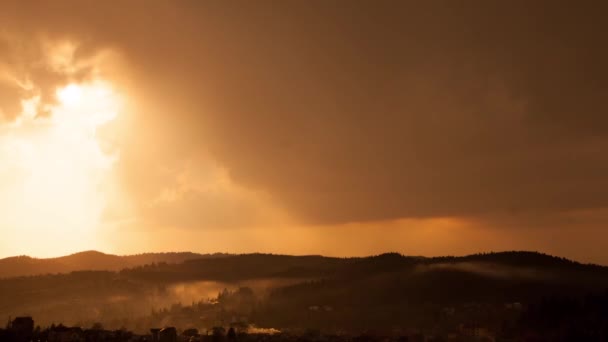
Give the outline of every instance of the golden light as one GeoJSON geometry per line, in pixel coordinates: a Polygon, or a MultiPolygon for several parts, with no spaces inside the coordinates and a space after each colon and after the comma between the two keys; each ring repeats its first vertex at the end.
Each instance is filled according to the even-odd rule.
{"type": "Polygon", "coordinates": [[[0,224],[14,230],[11,236],[11,245],[23,247],[31,254],[43,256],[61,254],[71,250],[80,250],[98,247],[97,235],[106,201],[104,185],[118,156],[104,152],[101,147],[98,131],[100,127],[114,119],[121,109],[121,100],[109,84],[101,80],[88,83],[68,85],[56,90],[57,103],[45,109],[51,113],[48,118],[37,117],[35,110],[39,103],[38,97],[23,102],[23,113],[17,122],[0,130],[0,186],[3,190],[0,194],[0,224]]]}
{"type": "Polygon", "coordinates": [[[78,103],[82,98],[82,89],[79,85],[75,84],[71,84],[63,88],[57,90],[57,97],[60,102],[65,106],[72,106],[78,103]]]}

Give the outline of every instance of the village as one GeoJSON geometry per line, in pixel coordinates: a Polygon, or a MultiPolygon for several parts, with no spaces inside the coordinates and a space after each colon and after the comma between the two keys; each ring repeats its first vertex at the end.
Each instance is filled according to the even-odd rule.
{"type": "Polygon", "coordinates": [[[252,330],[235,327],[214,327],[205,331],[200,331],[194,328],[179,330],[175,327],[151,328],[147,334],[138,334],[125,329],[115,330],[106,330],[99,325],[86,329],[79,327],[70,327],[59,324],[43,329],[36,327],[32,317],[17,317],[8,323],[7,329],[0,329],[0,341],[5,342],[147,342],[208,342],[231,341],[312,341],[329,342],[350,341],[354,342],[377,341],[421,342],[444,341],[495,341],[494,337],[484,328],[471,325],[462,325],[458,330],[446,335],[425,334],[417,331],[368,332],[357,335],[352,335],[344,333],[323,334],[319,331],[312,329],[297,331],[288,331],[282,332],[275,329],[256,329],[252,330]]]}

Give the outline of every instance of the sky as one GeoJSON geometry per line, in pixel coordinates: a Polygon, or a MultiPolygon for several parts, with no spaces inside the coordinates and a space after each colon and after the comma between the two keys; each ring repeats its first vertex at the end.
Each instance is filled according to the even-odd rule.
{"type": "Polygon", "coordinates": [[[410,255],[454,255],[503,250],[534,250],[588,262],[608,264],[608,46],[605,42],[607,4],[599,1],[568,2],[556,1],[214,1],[62,1],[7,0],[0,5],[0,257],[25,254],[44,258],[92,249],[121,254],[161,251],[310,254],[343,256],[368,255],[392,251],[410,255]]]}

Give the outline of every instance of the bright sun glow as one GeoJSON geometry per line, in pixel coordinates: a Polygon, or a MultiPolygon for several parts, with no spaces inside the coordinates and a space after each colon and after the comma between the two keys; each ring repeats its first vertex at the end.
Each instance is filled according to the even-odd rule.
{"type": "Polygon", "coordinates": [[[45,109],[51,113],[48,118],[37,116],[38,97],[23,102],[23,113],[18,121],[10,125],[0,126],[0,186],[3,190],[0,194],[0,224],[14,230],[12,245],[25,247],[35,255],[63,254],[66,250],[95,248],[96,240],[95,234],[100,224],[105,202],[103,187],[117,156],[102,151],[98,135],[98,129],[115,118],[121,107],[120,98],[107,83],[99,81],[85,84],[70,84],[56,91],[57,103],[45,109]]]}
{"type": "Polygon", "coordinates": [[[58,100],[65,106],[72,106],[78,103],[82,98],[82,89],[79,85],[75,84],[71,84],[67,86],[58,90],[57,95],[58,100]]]}

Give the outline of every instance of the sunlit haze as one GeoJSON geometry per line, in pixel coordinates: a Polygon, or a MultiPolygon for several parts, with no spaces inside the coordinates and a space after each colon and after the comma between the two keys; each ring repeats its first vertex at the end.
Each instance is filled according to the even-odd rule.
{"type": "Polygon", "coordinates": [[[23,114],[16,121],[6,125],[2,130],[0,159],[2,164],[2,191],[0,195],[0,204],[3,209],[1,224],[4,228],[3,253],[30,253],[41,256],[56,255],[83,248],[100,248],[98,242],[102,214],[107,201],[104,185],[119,154],[103,151],[97,133],[99,128],[116,117],[120,111],[120,98],[106,82],[94,81],[89,83],[71,84],[58,88],[56,92],[57,102],[47,107],[48,117],[38,117],[35,109],[40,103],[39,97],[23,100],[23,114]]]}

